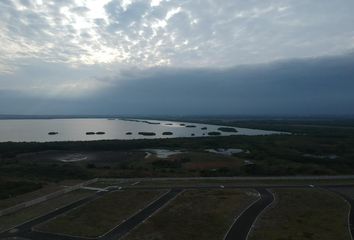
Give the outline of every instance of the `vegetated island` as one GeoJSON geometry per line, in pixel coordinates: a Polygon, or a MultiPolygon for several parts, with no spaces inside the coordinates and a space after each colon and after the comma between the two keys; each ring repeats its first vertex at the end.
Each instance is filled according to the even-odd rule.
{"type": "Polygon", "coordinates": [[[173,133],[171,132],[163,132],[162,135],[173,135],[173,133]]]}
{"type": "Polygon", "coordinates": [[[126,135],[132,135],[132,132],[126,132],[126,135]]]}
{"type": "Polygon", "coordinates": [[[208,132],[208,135],[211,136],[217,136],[221,135],[221,132],[218,132],[214,131],[212,132],[208,132]]]}
{"type": "Polygon", "coordinates": [[[95,135],[95,132],[86,132],[86,135],[95,135]]]}
{"type": "Polygon", "coordinates": [[[191,128],[195,128],[197,126],[193,125],[187,125],[184,127],[191,128]]]}
{"type": "Polygon", "coordinates": [[[140,132],[137,134],[145,136],[154,136],[157,134],[153,132],[140,132]]]}
{"type": "Polygon", "coordinates": [[[141,122],[153,125],[158,125],[161,123],[157,122],[153,122],[144,120],[142,121],[141,122]]]}
{"type": "Polygon", "coordinates": [[[149,124],[156,125],[160,124],[160,122],[153,122],[145,120],[131,119],[120,119],[126,121],[138,122],[145,123],[149,124]]]}
{"type": "Polygon", "coordinates": [[[49,131],[48,135],[57,135],[59,133],[57,132],[52,132],[54,131],[50,132],[49,131]]]}
{"type": "Polygon", "coordinates": [[[222,132],[234,132],[234,133],[238,132],[235,128],[229,127],[219,127],[218,130],[222,132]]]}
{"type": "Polygon", "coordinates": [[[96,135],[104,135],[106,133],[102,131],[98,131],[100,132],[96,132],[96,135]]]}

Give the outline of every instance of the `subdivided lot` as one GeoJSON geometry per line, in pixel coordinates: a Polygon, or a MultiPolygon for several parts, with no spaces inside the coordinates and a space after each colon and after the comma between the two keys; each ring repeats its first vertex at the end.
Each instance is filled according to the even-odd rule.
{"type": "Polygon", "coordinates": [[[50,200],[46,201],[18,211],[17,212],[0,217],[0,233],[15,226],[32,219],[41,216],[54,210],[58,208],[62,207],[78,200],[88,196],[95,192],[84,190],[78,190],[71,192],[50,200]]]}
{"type": "Polygon", "coordinates": [[[313,189],[275,189],[276,200],[270,209],[269,207],[258,220],[248,240],[281,240],[285,239],[290,240],[312,239],[331,240],[351,240],[348,228],[348,216],[349,206],[342,198],[331,192],[325,190],[313,189]]]}
{"type": "Polygon", "coordinates": [[[249,204],[257,199],[257,193],[251,190],[187,190],[179,195],[176,199],[172,200],[169,204],[131,232],[123,239],[128,240],[137,240],[152,239],[156,240],[165,239],[174,240],[191,239],[196,240],[200,239],[217,240],[222,239],[232,224],[234,220],[249,204]]]}
{"type": "Polygon", "coordinates": [[[37,230],[62,234],[87,237],[98,237],[108,232],[112,229],[159,197],[165,191],[160,191],[130,190],[122,191],[112,192],[96,200],[74,210],[69,212],[41,225],[36,227],[37,230]]]}

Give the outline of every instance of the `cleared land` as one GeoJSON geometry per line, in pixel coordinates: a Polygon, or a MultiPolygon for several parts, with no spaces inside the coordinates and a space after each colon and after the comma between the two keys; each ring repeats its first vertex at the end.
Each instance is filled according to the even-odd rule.
{"type": "Polygon", "coordinates": [[[90,237],[96,237],[104,234],[141,209],[154,200],[164,192],[160,191],[128,190],[128,191],[111,192],[103,197],[74,210],[69,212],[68,213],[41,225],[36,228],[37,230],[77,236],[90,237]]]}
{"type": "Polygon", "coordinates": [[[348,228],[348,216],[349,206],[339,197],[333,193],[328,191],[315,189],[279,189],[275,191],[276,197],[275,205],[264,212],[256,223],[256,225],[249,238],[251,240],[281,240],[285,239],[290,240],[312,239],[331,240],[351,240],[348,228]]]}
{"type": "Polygon", "coordinates": [[[233,222],[234,218],[240,214],[243,209],[256,199],[255,195],[253,191],[237,190],[190,190],[184,192],[163,209],[134,230],[123,239],[128,240],[155,239],[153,240],[166,239],[172,240],[191,239],[195,240],[202,239],[206,239],[210,240],[217,239],[222,239],[233,222]]]}
{"type": "Polygon", "coordinates": [[[66,205],[70,203],[88,196],[94,193],[91,191],[81,190],[77,190],[72,192],[68,193],[56,198],[32,206],[11,214],[0,217],[0,232],[4,231],[17,225],[34,218],[38,217],[51,211],[55,209],[66,205]]]}

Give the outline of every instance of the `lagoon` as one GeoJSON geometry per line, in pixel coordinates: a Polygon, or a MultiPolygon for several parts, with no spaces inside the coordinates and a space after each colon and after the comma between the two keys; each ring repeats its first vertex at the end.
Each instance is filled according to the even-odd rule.
{"type": "Polygon", "coordinates": [[[141,139],[171,138],[182,137],[207,137],[209,132],[220,132],[220,136],[241,135],[261,135],[280,134],[280,132],[240,128],[235,128],[237,132],[222,132],[217,130],[222,126],[217,125],[201,124],[185,122],[164,121],[158,120],[122,119],[83,118],[81,119],[26,119],[0,120],[0,142],[41,142],[64,141],[81,141],[104,140],[118,140],[141,139]],[[162,134],[165,132],[171,132],[171,135],[162,134]],[[146,135],[138,133],[156,133],[146,135]],[[57,134],[49,134],[54,131],[57,134]],[[91,132],[95,134],[85,134],[91,132]],[[192,125],[195,127],[187,127],[192,125]]]}

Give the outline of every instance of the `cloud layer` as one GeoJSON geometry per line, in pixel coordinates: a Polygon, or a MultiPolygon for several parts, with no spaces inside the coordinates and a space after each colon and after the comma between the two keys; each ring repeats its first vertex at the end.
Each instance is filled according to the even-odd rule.
{"type": "Polygon", "coordinates": [[[24,95],[17,92],[0,92],[0,109],[9,114],[21,113],[32,114],[116,114],[143,115],[223,114],[263,114],[269,115],[276,114],[297,114],[301,115],[326,114],[354,115],[354,97],[353,93],[354,85],[354,53],[342,56],[285,61],[269,64],[236,67],[224,69],[186,69],[156,68],[137,71],[133,74],[126,72],[124,81],[115,81],[114,77],[104,80],[110,82],[110,86],[76,99],[50,99],[24,95]],[[13,102],[15,107],[6,103],[13,102]]]}
{"type": "MultiPolygon", "coordinates": [[[[247,95],[255,95],[260,99],[270,86],[275,89],[289,85],[289,79],[296,78],[299,83],[291,83],[302,85],[304,80],[297,76],[303,74],[301,68],[291,72],[285,63],[283,70],[279,64],[278,75],[271,74],[265,85],[262,74],[256,75],[272,62],[281,60],[287,62],[299,58],[317,58],[334,55],[348,54],[354,50],[354,15],[352,11],[354,4],[353,0],[344,0],[339,3],[332,0],[253,0],[249,1],[237,0],[99,0],[1,0],[0,5],[0,89],[2,104],[1,114],[12,109],[21,110],[28,99],[45,99],[51,103],[83,101],[95,96],[98,102],[105,97],[100,93],[111,94],[111,99],[104,100],[125,102],[139,106],[140,102],[153,104],[155,100],[150,96],[160,94],[156,101],[162,101],[166,97],[177,104],[181,100],[176,96],[164,95],[164,87],[167,93],[173,89],[182,89],[187,93],[209,86],[201,97],[193,97],[193,102],[200,110],[208,95],[210,104],[220,109],[222,99],[234,99],[227,86],[234,86],[238,96],[247,95]],[[195,80],[188,80],[193,88],[186,89],[187,78],[195,80]],[[287,77],[278,77],[286,71],[287,77]],[[153,94],[144,96],[147,90],[153,94]],[[212,104],[214,98],[220,103],[212,104]],[[6,105],[12,105],[7,111],[6,105]]],[[[268,101],[282,101],[279,89],[278,99],[269,98],[256,104],[260,106],[268,101]]],[[[117,110],[109,108],[112,113],[117,110]]],[[[322,69],[318,69],[320,77],[322,69]]],[[[329,93],[328,100],[333,97],[329,93]]]]}
{"type": "Polygon", "coordinates": [[[354,2],[350,0],[345,0],[339,3],[329,0],[316,1],[302,0],[298,1],[290,0],[253,1],[231,0],[220,1],[214,0],[183,0],[179,1],[155,0],[100,0],[63,0],[59,1],[27,0],[3,0],[0,4],[1,58],[2,70],[17,65],[19,60],[25,58],[37,58],[51,62],[65,62],[79,65],[83,64],[108,63],[145,66],[168,65],[183,67],[190,66],[209,66],[213,64],[225,66],[259,62],[267,62],[278,59],[336,54],[354,47],[354,17],[352,13],[354,2]]]}

